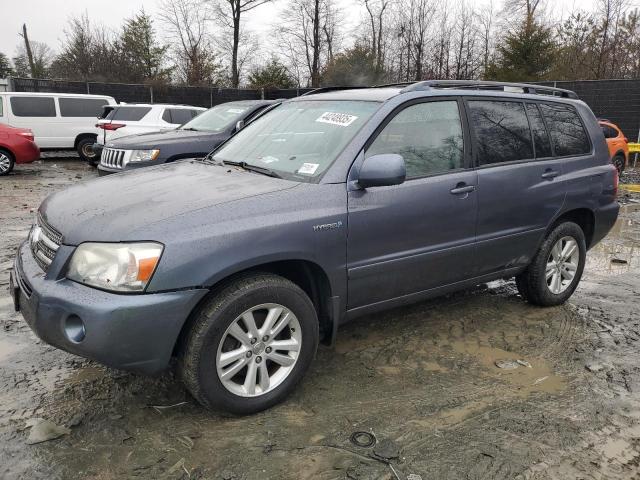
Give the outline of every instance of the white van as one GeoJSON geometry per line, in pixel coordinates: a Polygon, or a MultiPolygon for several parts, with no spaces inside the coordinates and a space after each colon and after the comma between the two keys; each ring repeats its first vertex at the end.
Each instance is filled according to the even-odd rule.
{"type": "Polygon", "coordinates": [[[36,144],[42,149],[76,149],[82,160],[91,161],[95,154],[92,147],[96,140],[96,120],[103,110],[104,105],[116,105],[115,98],[103,95],[63,94],[59,93],[5,92],[0,92],[0,122],[17,127],[29,128],[33,131],[36,144]]]}

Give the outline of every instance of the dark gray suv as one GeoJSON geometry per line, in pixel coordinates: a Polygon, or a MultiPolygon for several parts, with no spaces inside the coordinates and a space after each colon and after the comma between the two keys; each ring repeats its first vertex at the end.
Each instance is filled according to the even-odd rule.
{"type": "Polygon", "coordinates": [[[239,413],[255,412],[273,405],[290,393],[312,361],[320,340],[332,343],[339,325],[358,316],[425,299],[499,278],[515,277],[519,291],[531,303],[543,306],[563,304],[573,292],[582,276],[587,250],[606,235],[618,216],[616,169],[611,165],[602,132],[591,110],[570,91],[515,84],[429,81],[406,85],[319,93],[290,100],[262,116],[202,160],[186,160],[82,183],[45,199],[28,240],[20,247],[11,277],[15,303],[38,336],[52,345],[115,367],[153,373],[164,369],[174,355],[186,387],[204,406],[239,413]]]}

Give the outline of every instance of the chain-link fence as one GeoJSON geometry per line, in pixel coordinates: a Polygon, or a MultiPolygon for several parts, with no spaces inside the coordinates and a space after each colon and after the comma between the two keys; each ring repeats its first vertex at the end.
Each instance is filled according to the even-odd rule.
{"type": "Polygon", "coordinates": [[[22,78],[11,78],[10,83],[10,89],[17,92],[71,93],[106,95],[111,96],[119,102],[136,103],[158,103],[181,104],[205,107],[210,107],[221,103],[238,100],[293,98],[313,89],[308,88],[290,89],[240,89],[209,87],[170,86],[154,86],[139,84],[108,83],[22,78]]]}

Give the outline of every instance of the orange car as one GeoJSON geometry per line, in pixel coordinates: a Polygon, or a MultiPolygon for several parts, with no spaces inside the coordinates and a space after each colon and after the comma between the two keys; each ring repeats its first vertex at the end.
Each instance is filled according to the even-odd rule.
{"type": "Polygon", "coordinates": [[[617,126],[608,120],[600,119],[599,123],[603,131],[608,147],[612,162],[616,167],[620,175],[627,166],[629,154],[628,140],[617,126]]]}

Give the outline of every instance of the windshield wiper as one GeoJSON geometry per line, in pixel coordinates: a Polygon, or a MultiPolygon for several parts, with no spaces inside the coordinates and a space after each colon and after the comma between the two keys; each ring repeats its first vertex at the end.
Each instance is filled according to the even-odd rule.
{"type": "Polygon", "coordinates": [[[228,161],[224,161],[224,165],[238,166],[244,169],[244,170],[251,171],[272,177],[277,178],[284,178],[279,174],[272,170],[267,168],[254,165],[248,163],[243,161],[239,162],[228,161]]]}

